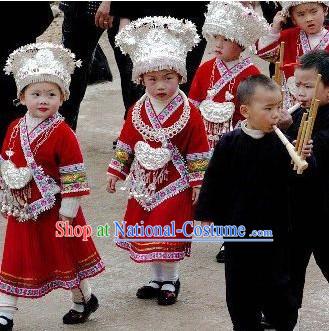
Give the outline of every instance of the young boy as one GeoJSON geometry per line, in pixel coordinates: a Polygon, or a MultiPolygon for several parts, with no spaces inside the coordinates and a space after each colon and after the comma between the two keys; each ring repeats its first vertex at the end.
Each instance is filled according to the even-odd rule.
{"type": "Polygon", "coordinates": [[[316,171],[309,177],[296,182],[292,189],[293,205],[293,229],[291,245],[292,253],[292,272],[293,288],[297,297],[299,309],[302,305],[303,291],[305,280],[305,276],[310,257],[312,253],[325,278],[329,281],[329,265],[328,242],[329,224],[328,226],[329,212],[328,204],[329,198],[329,177],[328,173],[329,165],[329,53],[326,51],[316,50],[303,55],[300,59],[300,64],[295,71],[295,77],[297,89],[297,96],[298,100],[301,104],[301,108],[292,114],[293,119],[293,123],[287,131],[288,135],[295,139],[298,131],[303,113],[307,111],[310,106],[314,94],[315,82],[319,73],[322,77],[316,97],[320,100],[320,105],[314,126],[312,137],[314,144],[313,150],[317,163],[316,171]],[[299,208],[302,201],[307,201],[307,208],[299,208]],[[312,221],[312,227],[309,226],[312,221]]]}
{"type": "Polygon", "coordinates": [[[245,53],[242,57],[242,52],[247,48],[251,47],[260,37],[268,33],[269,28],[266,21],[250,8],[244,7],[240,2],[221,2],[213,1],[208,6],[208,10],[203,28],[203,35],[213,46],[215,57],[201,65],[194,76],[189,95],[191,102],[198,107],[202,115],[205,125],[208,137],[209,145],[213,150],[221,135],[232,130],[243,118],[238,109],[236,103],[236,91],[239,84],[243,79],[252,75],[256,75],[260,73],[258,69],[252,62],[250,56],[245,53]]]}
{"type": "MultiPolygon", "coordinates": [[[[133,22],[124,28],[117,36],[116,41],[121,50],[131,56],[133,63],[133,79],[145,85],[146,93],[134,106],[127,118],[120,135],[114,157],[108,168],[109,177],[107,189],[111,193],[115,192],[116,181],[124,179],[129,175],[130,195],[124,219],[127,226],[141,225],[151,228],[156,226],[164,229],[174,221],[177,229],[182,227],[185,222],[193,219],[192,204],[196,202],[203,177],[210,155],[205,129],[199,112],[188,100],[186,96],[179,88],[179,83],[186,81],[185,60],[187,53],[198,41],[195,26],[190,22],[167,17],[147,17],[133,22]]],[[[137,297],[141,299],[157,298],[158,305],[170,305],[176,302],[180,286],[178,266],[180,261],[190,254],[190,243],[183,241],[169,241],[170,235],[154,236],[130,236],[123,235],[117,243],[118,246],[129,251],[130,257],[137,263],[151,263],[152,275],[151,282],[137,290],[137,297]],[[142,243],[136,239],[144,239],[142,243]]],[[[184,235],[177,233],[176,239],[186,239],[184,235]]]]}
{"type": "MultiPolygon", "coordinates": [[[[226,299],[234,330],[261,330],[261,310],[265,307],[275,327],[279,330],[293,330],[297,317],[297,307],[289,288],[289,276],[287,270],[286,242],[288,229],[289,217],[288,182],[291,169],[290,158],[284,146],[271,128],[278,123],[281,101],[282,99],[280,89],[271,79],[263,75],[256,75],[248,78],[239,84],[237,95],[241,114],[247,119],[241,123],[241,129],[237,129],[223,136],[216,147],[205,176],[196,210],[196,220],[211,221],[219,225],[244,225],[246,229],[246,238],[248,238],[252,230],[272,230],[274,242],[268,243],[226,243],[225,255],[226,299]],[[218,189],[225,186],[225,190],[218,189]]],[[[303,156],[310,157],[311,145],[306,145],[303,150],[303,156]]]]}
{"type": "Polygon", "coordinates": [[[0,193],[1,213],[8,221],[0,273],[0,330],[13,330],[13,316],[17,309],[18,297],[39,298],[58,288],[70,290],[72,295],[72,308],[63,318],[63,324],[76,324],[86,322],[90,314],[98,309],[98,301],[95,295],[91,293],[91,288],[87,279],[96,275],[104,270],[104,266],[91,238],[85,240],[81,237],[56,237],[57,221],[85,228],[86,223],[80,204],[80,198],[89,193],[84,164],[77,138],[58,112],[59,107],[69,95],[70,76],[79,62],[74,60],[74,54],[60,45],[46,43],[28,44],[16,50],[9,57],[5,68],[7,73],[13,73],[17,87],[17,94],[21,103],[27,107],[27,112],[24,117],[13,122],[9,128],[3,144],[0,159],[1,172],[0,181],[0,193]]]}
{"type": "Polygon", "coordinates": [[[286,1],[281,2],[282,10],[277,13],[273,20],[270,33],[266,36],[262,37],[257,43],[258,55],[265,60],[273,62],[277,61],[279,57],[280,42],[285,42],[283,62],[284,82],[284,87],[287,91],[284,103],[286,109],[292,106],[294,102],[294,83],[293,79],[294,71],[294,66],[298,61],[299,57],[313,49],[324,50],[329,50],[329,31],[323,26],[328,10],[328,1],[318,1],[314,2],[304,1],[286,1]],[[282,31],[282,24],[286,22],[288,16],[296,27],[289,28],[282,31]]]}

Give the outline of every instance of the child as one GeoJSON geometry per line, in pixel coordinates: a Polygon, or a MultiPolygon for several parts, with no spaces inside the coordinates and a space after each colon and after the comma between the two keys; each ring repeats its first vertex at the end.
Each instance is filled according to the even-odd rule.
{"type": "Polygon", "coordinates": [[[13,316],[17,308],[18,297],[39,298],[53,290],[59,288],[71,290],[73,303],[72,309],[63,317],[64,324],[84,323],[92,312],[98,309],[98,300],[91,290],[87,278],[92,277],[104,270],[104,266],[91,239],[84,241],[82,237],[56,237],[57,221],[67,222],[73,225],[85,226],[86,224],[80,205],[80,197],[89,193],[84,164],[76,136],[59,114],[58,110],[63,101],[68,99],[69,93],[70,76],[79,62],[74,60],[74,54],[61,46],[48,43],[28,44],[16,50],[9,57],[5,68],[7,73],[13,73],[17,87],[17,94],[22,104],[26,106],[28,111],[24,117],[13,122],[7,133],[0,158],[1,170],[1,191],[2,214],[8,221],[0,275],[0,330],[11,330],[13,326],[13,316]]]}
{"type": "Polygon", "coordinates": [[[286,109],[292,106],[294,102],[294,89],[295,89],[293,77],[294,73],[294,66],[298,61],[299,57],[313,49],[325,50],[329,51],[329,31],[323,26],[328,10],[329,1],[318,1],[314,2],[304,1],[281,1],[282,11],[279,11],[274,18],[270,33],[259,40],[257,46],[259,56],[264,59],[273,62],[277,61],[279,57],[279,50],[281,41],[285,42],[283,62],[284,67],[282,69],[284,73],[284,88],[287,92],[284,101],[284,106],[286,109]],[[295,27],[289,28],[282,31],[282,24],[286,22],[287,17],[290,17],[295,27]]]}
{"type": "MultiPolygon", "coordinates": [[[[206,39],[214,45],[214,49],[215,57],[201,65],[197,71],[193,80],[189,96],[190,101],[199,108],[204,121],[210,147],[214,149],[221,135],[232,130],[243,118],[238,109],[235,96],[238,85],[244,79],[252,75],[256,75],[260,73],[258,69],[252,62],[250,57],[246,55],[242,56],[242,52],[247,48],[252,46],[262,35],[266,34],[269,28],[264,18],[261,17],[251,9],[245,7],[238,2],[219,2],[213,1],[208,6],[208,10],[203,28],[203,33],[206,39]]],[[[220,250],[216,257],[217,262],[224,263],[225,259],[224,248],[223,244],[220,250]]]]}
{"type": "MultiPolygon", "coordinates": [[[[297,320],[297,306],[290,292],[286,262],[286,239],[289,219],[288,180],[289,169],[291,169],[290,158],[284,146],[274,132],[272,126],[277,125],[282,97],[279,86],[263,74],[248,78],[239,84],[237,95],[241,113],[246,119],[238,129],[224,135],[217,145],[206,172],[196,211],[196,220],[210,221],[220,225],[244,225],[246,229],[245,239],[249,237],[252,230],[272,230],[274,243],[225,243],[225,255],[226,299],[234,330],[261,330],[261,310],[264,306],[277,330],[292,330],[297,320]]],[[[310,157],[311,145],[306,145],[303,150],[303,156],[310,157]]]]}
{"type": "Polygon", "coordinates": [[[212,42],[215,57],[201,65],[197,71],[192,83],[189,98],[193,104],[199,108],[205,124],[210,146],[213,150],[221,135],[232,130],[243,118],[238,109],[236,103],[236,91],[240,81],[251,75],[256,75],[260,73],[258,69],[252,62],[250,57],[246,55],[242,56],[242,52],[247,48],[253,45],[262,35],[267,34],[269,27],[265,20],[252,10],[244,6],[238,2],[223,2],[213,1],[208,6],[208,10],[203,28],[203,34],[208,42],[212,42]]]}
{"type": "Polygon", "coordinates": [[[329,232],[328,220],[329,216],[328,204],[329,196],[329,176],[328,174],[329,164],[329,55],[327,51],[316,50],[303,55],[300,59],[300,64],[295,71],[295,77],[297,89],[297,97],[302,107],[293,113],[293,123],[286,133],[293,138],[296,138],[302,115],[309,107],[314,94],[315,83],[317,78],[317,74],[321,74],[322,78],[318,90],[317,97],[320,101],[320,105],[314,126],[312,138],[314,142],[314,152],[317,162],[316,172],[309,178],[304,178],[295,184],[292,191],[293,201],[293,233],[291,242],[292,256],[292,272],[293,288],[296,294],[299,308],[302,306],[303,290],[305,281],[305,276],[310,257],[312,253],[325,278],[329,281],[329,267],[328,240],[327,236],[329,232]],[[307,208],[300,209],[300,202],[305,200],[305,192],[307,192],[307,208]],[[312,221],[312,229],[308,226],[312,221]]]}
{"type": "MultiPolygon", "coordinates": [[[[148,17],[134,21],[124,28],[117,36],[116,41],[121,50],[131,56],[133,63],[133,80],[144,83],[147,92],[133,107],[122,129],[114,156],[108,168],[109,177],[107,190],[111,193],[115,192],[116,182],[120,179],[125,179],[129,172],[130,197],[124,219],[127,225],[159,226],[163,229],[174,221],[177,229],[182,227],[184,222],[192,220],[192,203],[196,202],[203,177],[210,155],[204,126],[200,115],[196,108],[188,102],[186,95],[179,88],[179,83],[186,81],[185,59],[188,51],[198,42],[195,26],[190,22],[167,17],[148,17]]],[[[135,237],[123,236],[116,245],[129,251],[130,256],[135,262],[150,263],[153,274],[149,284],[138,289],[136,296],[141,299],[157,298],[160,305],[170,305],[175,303],[179,292],[180,285],[178,269],[178,262],[190,254],[190,245],[187,241],[177,242],[177,239],[186,239],[185,235],[176,233],[176,242],[166,241],[171,236],[155,237],[135,237]],[[161,242],[124,241],[124,239],[157,239],[161,242]]]]}

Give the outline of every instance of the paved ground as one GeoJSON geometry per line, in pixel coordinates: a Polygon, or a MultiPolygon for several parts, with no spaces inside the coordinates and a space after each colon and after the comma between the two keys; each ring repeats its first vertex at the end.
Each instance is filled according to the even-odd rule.
{"type": "MultiPolygon", "coordinates": [[[[16,330],[29,331],[54,330],[212,330],[228,331],[232,328],[225,301],[224,265],[214,262],[218,247],[214,244],[194,244],[192,248],[192,257],[181,262],[181,292],[177,305],[166,307],[159,307],[155,301],[140,301],[135,296],[136,289],[150,278],[147,265],[133,263],[125,252],[115,247],[112,238],[98,238],[94,235],[94,239],[107,268],[105,273],[92,280],[93,291],[99,299],[100,307],[89,322],[82,326],[70,327],[62,325],[61,319],[70,307],[70,294],[63,290],[55,291],[40,300],[21,300],[18,312],[15,319],[16,330]]],[[[98,224],[112,224],[113,220],[121,220],[126,204],[126,193],[118,191],[116,195],[110,195],[105,192],[105,174],[109,160],[112,155],[112,141],[116,138],[122,123],[123,107],[121,95],[119,77],[112,53],[103,38],[104,48],[114,75],[114,83],[99,84],[89,87],[82,105],[77,133],[80,139],[87,167],[92,194],[83,201],[84,210],[88,220],[95,230],[98,224]]],[[[329,295],[328,286],[312,258],[307,275],[304,304],[300,331],[329,331],[329,295]]],[[[6,221],[0,221],[0,248],[3,244],[6,221]]]]}

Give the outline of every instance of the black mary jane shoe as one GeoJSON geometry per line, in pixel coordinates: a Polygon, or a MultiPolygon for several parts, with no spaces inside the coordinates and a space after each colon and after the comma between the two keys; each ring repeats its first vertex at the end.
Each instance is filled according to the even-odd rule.
{"type": "Polygon", "coordinates": [[[0,324],[0,331],[9,331],[13,330],[13,320],[8,318],[4,316],[0,316],[0,318],[1,318],[7,321],[7,324],[6,325],[0,324]]]}
{"type": "Polygon", "coordinates": [[[225,263],[225,250],[223,245],[222,245],[220,250],[216,256],[216,261],[219,263],[225,263]]]}
{"type": "Polygon", "coordinates": [[[159,285],[159,288],[155,288],[149,285],[146,285],[138,289],[136,293],[137,298],[142,299],[150,299],[157,298],[159,294],[161,287],[163,283],[159,281],[151,281],[148,283],[155,283],[159,285]]]}
{"type": "Polygon", "coordinates": [[[174,286],[175,287],[175,291],[173,292],[174,291],[162,290],[161,288],[158,298],[158,304],[161,305],[171,305],[175,303],[176,303],[177,299],[180,289],[180,283],[179,279],[175,282],[167,281],[163,282],[163,285],[168,284],[170,284],[174,286]]]}
{"type": "Polygon", "coordinates": [[[85,323],[88,319],[90,315],[98,309],[99,305],[98,300],[95,295],[91,294],[91,298],[90,299],[87,303],[83,303],[84,309],[85,310],[81,313],[76,311],[72,309],[66,314],[64,315],[63,319],[63,323],[66,324],[78,324],[85,323]]]}

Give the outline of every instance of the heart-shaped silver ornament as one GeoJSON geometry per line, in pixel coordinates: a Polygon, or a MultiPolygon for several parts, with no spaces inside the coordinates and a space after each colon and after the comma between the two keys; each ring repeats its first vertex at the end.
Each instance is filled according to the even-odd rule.
{"type": "Polygon", "coordinates": [[[12,161],[8,160],[5,160],[1,165],[1,174],[3,179],[7,186],[11,189],[21,189],[23,188],[32,180],[33,176],[31,170],[27,167],[23,167],[17,168],[12,161]]]}
{"type": "Polygon", "coordinates": [[[232,116],[234,112],[235,108],[235,106],[233,102],[226,102],[218,103],[220,102],[215,102],[212,100],[206,99],[201,102],[199,106],[200,111],[203,117],[208,121],[214,123],[222,123],[228,121],[232,116]]]}
{"type": "Polygon", "coordinates": [[[171,159],[171,153],[169,149],[163,147],[159,148],[153,148],[147,143],[143,141],[138,141],[135,145],[134,149],[136,157],[139,162],[145,169],[154,171],[163,168],[171,159]]]}

